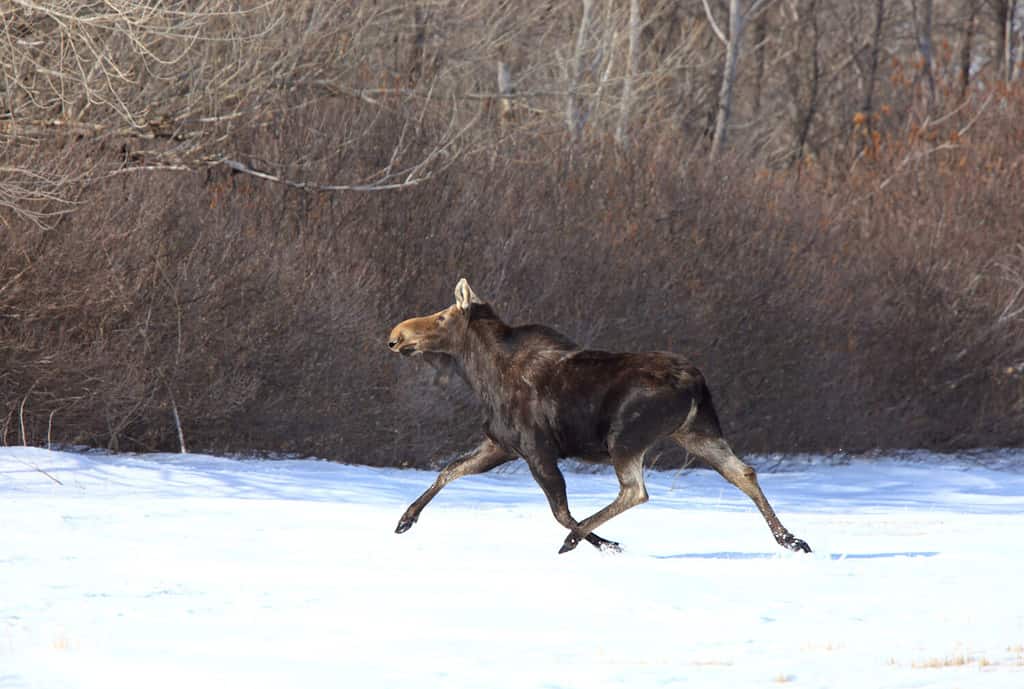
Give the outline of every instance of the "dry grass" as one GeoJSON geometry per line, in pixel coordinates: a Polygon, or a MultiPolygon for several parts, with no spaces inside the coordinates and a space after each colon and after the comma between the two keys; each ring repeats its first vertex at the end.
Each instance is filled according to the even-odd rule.
{"type": "Polygon", "coordinates": [[[67,652],[75,650],[76,644],[63,632],[59,632],[54,638],[51,644],[52,648],[57,651],[67,652]]]}
{"type": "Polygon", "coordinates": [[[825,642],[809,642],[804,644],[801,648],[802,651],[813,652],[832,652],[841,650],[845,648],[845,644],[839,642],[827,641],[825,642]]]}
{"type": "Polygon", "coordinates": [[[975,658],[964,654],[956,654],[950,656],[926,659],[912,662],[910,666],[918,669],[927,668],[932,669],[936,668],[957,667],[975,663],[975,658]]]}
{"type": "Polygon", "coordinates": [[[1019,667],[1024,666],[1024,652],[1018,647],[1010,646],[1005,650],[1016,655],[1012,659],[993,659],[988,656],[965,652],[958,652],[943,656],[921,658],[913,660],[908,663],[899,661],[893,657],[888,658],[887,664],[891,666],[906,666],[917,669],[933,669],[954,668],[974,666],[981,670],[999,667],[1019,667]]]}

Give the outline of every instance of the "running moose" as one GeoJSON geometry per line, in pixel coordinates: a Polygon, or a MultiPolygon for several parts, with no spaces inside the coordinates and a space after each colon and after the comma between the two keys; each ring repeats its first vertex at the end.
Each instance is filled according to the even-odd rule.
{"type": "Polygon", "coordinates": [[[485,437],[476,449],[447,465],[428,489],[408,507],[398,523],[396,534],[410,529],[426,505],[448,483],[464,475],[484,473],[521,455],[545,494],[557,522],[570,531],[559,552],[569,552],[584,539],[599,549],[619,551],[619,544],[600,537],[594,531],[619,513],[648,500],[643,475],[643,454],[659,440],[668,436],[702,459],[754,501],[780,545],[794,551],[810,552],[809,545],[784,528],[759,486],[754,469],[738,458],[723,437],[709,390],[700,371],[682,356],[666,352],[625,353],[585,350],[551,328],[537,325],[511,326],[502,321],[492,307],[478,298],[464,278],[455,286],[455,304],[434,314],[405,320],[393,328],[387,341],[390,349],[401,354],[421,356],[444,376],[453,371],[467,382],[483,406],[485,437]],[[569,512],[565,482],[557,460],[573,456],[586,461],[612,463],[620,485],[619,494],[609,505],[579,522],[569,512]]]}

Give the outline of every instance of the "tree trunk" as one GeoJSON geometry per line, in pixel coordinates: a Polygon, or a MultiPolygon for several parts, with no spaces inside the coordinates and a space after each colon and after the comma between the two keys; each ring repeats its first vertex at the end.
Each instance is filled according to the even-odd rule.
{"type": "Polygon", "coordinates": [[[922,60],[921,76],[924,78],[927,90],[927,112],[930,116],[934,110],[936,102],[936,91],[933,68],[932,30],[933,0],[920,0],[920,11],[916,0],[912,0],[912,6],[917,37],[918,50],[922,60]]]}
{"type": "Polygon", "coordinates": [[[713,159],[718,158],[726,143],[732,107],[732,102],[740,53],[741,39],[746,17],[742,9],[742,0],[730,0],[729,7],[729,30],[725,61],[719,95],[715,126],[710,154],[713,159]]]}
{"type": "MultiPolygon", "coordinates": [[[[819,57],[820,32],[818,22],[816,0],[809,0],[807,8],[807,20],[810,24],[811,39],[810,54],[810,72],[806,107],[798,124],[796,140],[792,156],[791,163],[800,163],[809,136],[812,123],[817,112],[820,79],[821,73],[819,57]]],[[[801,22],[805,18],[801,16],[801,22]]]]}
{"type": "Polygon", "coordinates": [[[1015,67],[1015,44],[1014,25],[1017,7],[1017,0],[1007,0],[1005,4],[1005,11],[1003,27],[1004,32],[1003,45],[1003,67],[1004,77],[1007,82],[1011,81],[1014,77],[1015,67]]]}
{"type": "Polygon", "coordinates": [[[637,63],[639,58],[639,46],[641,23],[639,0],[630,0],[627,61],[620,106],[620,115],[616,131],[615,138],[619,145],[624,147],[628,145],[629,133],[629,122],[634,96],[634,83],[637,63]]]}
{"type": "Polygon", "coordinates": [[[761,108],[765,67],[765,46],[767,27],[764,18],[759,18],[755,24],[754,47],[757,52],[756,59],[755,89],[753,106],[754,114],[756,115],[760,114],[761,108]]]}
{"type": "Polygon", "coordinates": [[[586,117],[582,108],[582,100],[579,94],[579,87],[584,67],[584,59],[590,26],[593,4],[592,0],[582,0],[583,9],[575,48],[568,92],[566,116],[566,121],[572,141],[578,141],[581,136],[586,117]]]}
{"type": "Polygon", "coordinates": [[[871,116],[873,109],[873,101],[877,75],[885,10],[885,0],[876,0],[875,22],[872,37],[871,52],[863,105],[862,110],[867,117],[867,125],[870,131],[871,125],[871,116]]]}
{"type": "Polygon", "coordinates": [[[426,33],[425,12],[418,3],[412,10],[412,23],[413,35],[410,52],[408,71],[408,80],[411,85],[415,85],[419,82],[423,75],[426,33]]]}
{"type": "Polygon", "coordinates": [[[507,63],[503,61],[499,61],[497,65],[497,82],[499,95],[500,111],[500,121],[502,126],[514,119],[512,98],[514,90],[510,68],[507,63]]]}
{"type": "Polygon", "coordinates": [[[995,17],[998,24],[997,33],[997,40],[998,70],[1001,77],[1007,81],[1011,80],[1015,72],[1014,55],[1014,24],[1017,7],[1017,0],[998,0],[994,3],[995,17]]]}
{"type": "Polygon", "coordinates": [[[973,51],[974,36],[976,29],[976,19],[978,7],[978,0],[965,0],[964,5],[965,16],[962,41],[960,46],[959,63],[959,100],[962,101],[966,98],[970,82],[973,51]]]}

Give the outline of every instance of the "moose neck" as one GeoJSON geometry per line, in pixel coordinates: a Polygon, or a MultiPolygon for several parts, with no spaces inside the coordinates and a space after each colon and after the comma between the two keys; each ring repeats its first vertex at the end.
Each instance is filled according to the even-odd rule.
{"type": "Polygon", "coordinates": [[[496,411],[499,390],[503,382],[503,372],[507,370],[511,353],[507,351],[504,341],[509,329],[488,304],[473,304],[470,320],[460,348],[453,355],[463,377],[473,390],[488,413],[496,411]]]}

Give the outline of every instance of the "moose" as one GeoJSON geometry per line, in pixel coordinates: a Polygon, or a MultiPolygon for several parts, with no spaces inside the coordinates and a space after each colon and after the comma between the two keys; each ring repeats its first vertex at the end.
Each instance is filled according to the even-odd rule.
{"type": "Polygon", "coordinates": [[[455,287],[455,304],[436,313],[402,321],[389,332],[388,348],[405,356],[418,356],[435,368],[442,379],[454,372],[471,387],[483,409],[485,437],[475,449],[447,464],[430,487],[409,506],[397,524],[396,533],[404,533],[414,525],[425,507],[445,485],[459,477],[486,472],[520,456],[545,494],[556,521],[570,531],[558,552],[567,553],[584,540],[601,550],[620,552],[619,544],[596,535],[595,530],[620,513],[649,499],[643,476],[644,453],[658,441],[668,436],[704,461],[753,500],[780,546],[794,551],[810,552],[809,545],[785,529],[759,486],[754,469],[736,456],[724,438],[709,389],[701,372],[683,356],[666,352],[622,353],[583,349],[554,329],[539,325],[509,326],[490,305],[477,296],[463,277],[455,287]],[[579,522],[570,514],[565,481],[557,460],[569,458],[612,464],[620,486],[618,496],[604,508],[579,522]]]}

